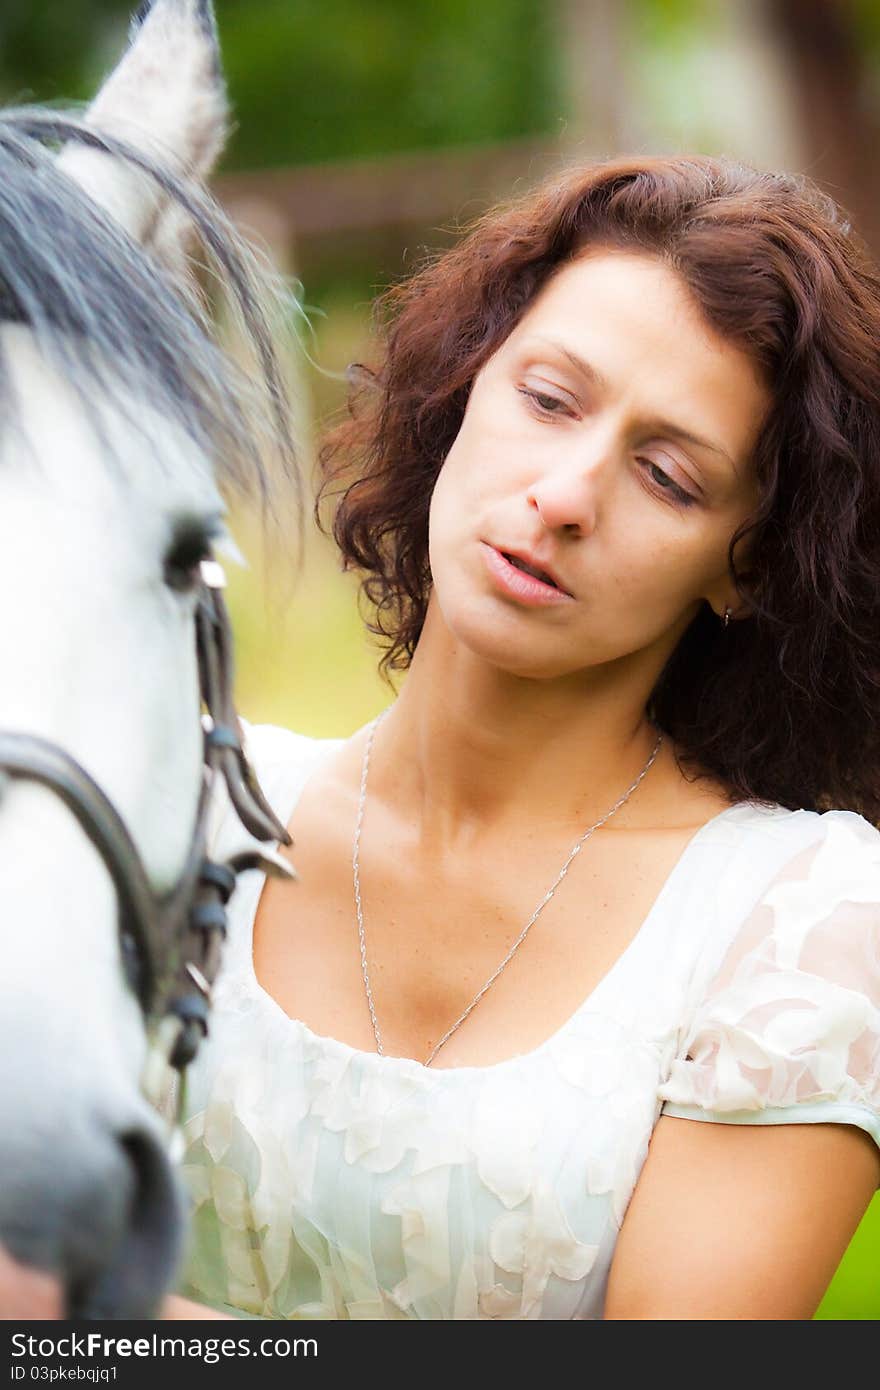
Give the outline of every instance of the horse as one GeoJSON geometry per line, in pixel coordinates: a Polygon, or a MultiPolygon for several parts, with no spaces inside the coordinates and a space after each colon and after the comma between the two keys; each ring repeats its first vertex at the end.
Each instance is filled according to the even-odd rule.
{"type": "Polygon", "coordinates": [[[291,873],[269,842],[290,843],[249,768],[232,702],[232,650],[217,552],[238,556],[228,525],[228,495],[256,497],[271,511],[293,483],[294,513],[301,514],[292,410],[282,377],[270,278],[203,185],[226,139],[228,107],[211,0],[151,0],[134,15],[127,49],[86,111],[21,105],[0,111],[0,535],[0,1248],[6,1263],[52,1285],[64,1318],[154,1318],[179,1269],[188,1212],[155,1079],[184,1071],[209,1025],[210,985],[222,962],[223,906],[244,867],[291,873]],[[224,786],[254,840],[254,853],[225,866],[205,858],[207,828],[217,786],[224,786]],[[206,274],[224,286],[260,369],[247,373],[212,328],[206,274]],[[194,230],[206,263],[196,275],[190,249],[194,230]]]}

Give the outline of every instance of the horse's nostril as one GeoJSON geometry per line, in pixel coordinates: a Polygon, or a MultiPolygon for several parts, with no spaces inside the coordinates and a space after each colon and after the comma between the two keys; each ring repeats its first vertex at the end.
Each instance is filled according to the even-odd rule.
{"type": "Polygon", "coordinates": [[[174,1279],[181,1248],[185,1201],[165,1151],[152,1133],[140,1129],[123,1134],[119,1141],[133,1175],[126,1218],[121,1237],[100,1270],[86,1278],[72,1274],[68,1282],[68,1319],[139,1319],[155,1317],[162,1298],[174,1279]]]}
{"type": "Polygon", "coordinates": [[[81,1115],[67,1123],[60,1104],[52,1110],[44,1106],[37,1121],[0,1130],[0,1257],[0,1304],[0,1311],[12,1299],[23,1318],[32,1302],[34,1317],[46,1318],[46,1289],[40,1286],[38,1275],[55,1282],[63,1296],[60,1317],[151,1318],[174,1277],[181,1236],[184,1207],[177,1179],[165,1150],[163,1129],[144,1104],[142,1122],[118,1135],[94,1118],[87,1125],[81,1115]],[[17,1288],[7,1276],[11,1261],[26,1270],[17,1288]]]}

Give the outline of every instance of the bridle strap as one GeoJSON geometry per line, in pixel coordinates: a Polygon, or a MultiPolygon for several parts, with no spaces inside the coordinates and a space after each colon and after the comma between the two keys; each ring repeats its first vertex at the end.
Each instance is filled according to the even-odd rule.
{"type": "Polygon", "coordinates": [[[207,576],[200,595],[196,618],[197,649],[202,695],[214,725],[207,736],[206,761],[219,767],[225,776],[232,804],[245,827],[259,840],[274,840],[290,844],[290,837],[268,804],[243,750],[240,729],[233,702],[234,659],[231,627],[221,592],[225,580],[221,566],[213,561],[204,561],[201,572],[207,576]],[[210,756],[215,750],[217,759],[210,756]]]}
{"type": "MultiPolygon", "coordinates": [[[[148,1014],[154,1006],[157,983],[155,961],[160,901],[149,885],[140,856],[122,819],[99,785],[71,755],[57,745],[35,735],[0,731],[0,767],[8,778],[37,782],[53,791],[73,814],[103,860],[116,888],[121,923],[134,940],[142,965],[138,993],[142,1010],[148,1014]]],[[[175,894],[193,893],[198,870],[190,850],[183,875],[176,886],[175,894]]],[[[204,783],[200,799],[198,822],[203,822],[204,783]]],[[[169,900],[166,909],[170,917],[173,904],[169,900]]]]}

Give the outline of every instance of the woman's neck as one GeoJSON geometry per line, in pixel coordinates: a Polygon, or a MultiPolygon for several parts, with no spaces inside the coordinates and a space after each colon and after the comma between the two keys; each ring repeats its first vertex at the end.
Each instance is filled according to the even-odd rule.
{"type": "MultiPolygon", "coordinates": [[[[527,825],[551,829],[588,823],[603,816],[634,781],[656,746],[658,733],[643,713],[656,674],[637,659],[560,679],[536,680],[513,676],[488,665],[455,643],[441,621],[426,628],[399,696],[375,737],[370,774],[370,796],[380,797],[420,830],[420,838],[444,847],[527,825]]],[[[619,817],[633,823],[657,801],[656,786],[668,776],[667,757],[658,757],[633,800],[620,809],[619,817]]]]}

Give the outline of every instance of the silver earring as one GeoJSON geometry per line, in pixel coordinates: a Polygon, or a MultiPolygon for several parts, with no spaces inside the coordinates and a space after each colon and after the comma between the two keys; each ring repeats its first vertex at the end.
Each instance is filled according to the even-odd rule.
{"type": "Polygon", "coordinates": [[[732,610],[726,604],[723,615],[723,626],[725,630],[728,628],[732,610]]]}

